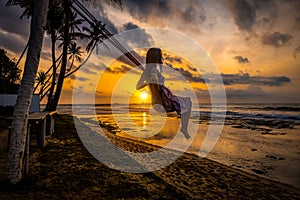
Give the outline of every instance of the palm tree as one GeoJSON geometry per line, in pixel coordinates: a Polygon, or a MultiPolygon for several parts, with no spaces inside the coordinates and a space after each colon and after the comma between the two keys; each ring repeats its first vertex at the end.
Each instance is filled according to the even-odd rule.
{"type": "Polygon", "coordinates": [[[57,83],[55,94],[53,99],[49,99],[46,109],[51,111],[56,110],[60,96],[62,89],[63,84],[66,71],[67,59],[68,51],[68,47],[70,40],[70,22],[71,12],[70,5],[68,0],[63,0],[64,18],[63,38],[62,62],[61,64],[60,71],[57,83]]]}
{"type": "Polygon", "coordinates": [[[36,87],[39,85],[40,85],[40,89],[39,94],[42,95],[43,95],[43,93],[45,89],[47,86],[48,80],[49,82],[48,74],[44,73],[46,72],[41,71],[39,72],[38,73],[38,74],[36,78],[36,80],[38,83],[36,87]]]}
{"type": "Polygon", "coordinates": [[[7,163],[7,176],[11,183],[15,184],[21,180],[23,174],[24,166],[23,162],[25,153],[25,147],[27,135],[28,115],[33,92],[35,79],[39,63],[40,55],[43,43],[44,29],[46,23],[48,3],[48,0],[33,0],[34,5],[33,10],[33,14],[31,19],[31,23],[28,52],[26,59],[25,66],[20,88],[14,110],[11,132],[11,135],[9,143],[9,149],[7,163]]]}
{"type": "Polygon", "coordinates": [[[20,17],[22,19],[23,17],[27,17],[28,18],[32,16],[33,12],[34,5],[34,1],[32,0],[8,0],[6,4],[6,6],[18,6],[24,9],[24,10],[20,17]]]}
{"type": "MultiPolygon", "coordinates": [[[[57,106],[61,92],[64,80],[66,76],[66,67],[68,59],[68,47],[70,43],[78,38],[78,36],[82,38],[83,37],[79,32],[75,33],[75,30],[80,30],[79,26],[83,21],[82,19],[78,19],[75,12],[71,12],[71,8],[73,3],[80,2],[77,0],[70,1],[66,0],[49,0],[49,10],[47,18],[48,22],[46,26],[47,32],[51,36],[52,48],[52,82],[51,86],[47,92],[49,92],[47,105],[45,110],[55,110],[57,106]],[[56,82],[56,76],[58,68],[55,61],[57,60],[55,54],[56,45],[55,44],[59,38],[63,40],[62,58],[59,73],[58,79],[56,82]]],[[[21,17],[27,16],[28,17],[32,15],[33,5],[34,0],[8,0],[7,5],[18,5],[25,9],[21,17]]],[[[88,52],[95,48],[101,40],[101,34],[94,30],[93,38],[86,48],[88,52]]],[[[112,3],[115,5],[121,6],[121,0],[102,0],[102,2],[108,4],[112,3]]],[[[98,1],[88,0],[84,1],[91,2],[95,2],[99,3],[98,1]]],[[[71,72],[73,73],[78,70],[82,65],[71,72]]],[[[72,73],[68,73],[67,76],[71,74],[72,73]]],[[[88,57],[91,55],[89,53],[88,57]]]]}
{"type": "Polygon", "coordinates": [[[69,68],[67,69],[68,73],[72,68],[75,60],[80,61],[81,61],[81,54],[84,53],[80,50],[81,48],[79,45],[78,47],[76,42],[72,42],[72,44],[71,42],[68,48],[68,53],[70,56],[69,55],[69,60],[71,60],[71,64],[69,68]]]}
{"type": "Polygon", "coordinates": [[[86,47],[87,52],[91,51],[92,49],[96,47],[96,51],[97,49],[98,44],[102,42],[103,40],[107,38],[104,34],[103,36],[103,30],[105,27],[105,25],[98,27],[94,24],[89,28],[85,27],[84,25],[83,30],[84,31],[88,33],[84,35],[84,38],[86,38],[90,40],[86,47]]]}
{"type": "Polygon", "coordinates": [[[63,27],[63,16],[64,16],[62,7],[61,2],[62,1],[56,0],[50,0],[49,4],[49,8],[47,18],[46,29],[51,38],[51,43],[52,71],[52,75],[51,86],[49,90],[48,101],[52,98],[56,83],[56,74],[57,68],[56,61],[57,63],[56,56],[56,42],[58,39],[58,34],[59,30],[63,27]]]}

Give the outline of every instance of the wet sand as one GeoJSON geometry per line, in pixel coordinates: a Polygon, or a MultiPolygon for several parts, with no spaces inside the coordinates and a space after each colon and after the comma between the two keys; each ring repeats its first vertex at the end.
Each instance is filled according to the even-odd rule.
{"type": "MultiPolygon", "coordinates": [[[[205,158],[200,158],[196,155],[185,153],[177,160],[170,165],[164,168],[153,172],[136,174],[118,171],[110,168],[106,166],[94,158],[85,148],[79,138],[74,127],[72,117],[65,115],[57,115],[55,123],[55,134],[51,136],[47,136],[47,144],[45,148],[37,148],[34,143],[34,137],[32,141],[30,159],[30,173],[28,178],[18,185],[14,187],[8,185],[5,181],[1,181],[0,190],[0,199],[118,199],[279,199],[300,199],[300,193],[292,186],[284,184],[257,176],[216,162],[205,158]]],[[[119,137],[113,134],[106,133],[113,143],[127,150],[137,152],[146,152],[158,150],[159,147],[119,137]]]]}
{"type": "MultiPolygon", "coordinates": [[[[249,173],[257,175],[291,185],[300,188],[300,170],[299,150],[298,146],[300,141],[299,130],[300,132],[300,125],[297,121],[278,119],[277,120],[263,119],[235,118],[227,117],[221,133],[215,145],[206,157],[211,160],[213,160],[231,167],[240,169],[249,173]]],[[[179,149],[183,146],[189,146],[189,148],[183,151],[198,155],[206,135],[210,124],[214,124],[209,117],[203,115],[198,118],[192,117],[190,121],[190,126],[194,126],[197,128],[195,136],[190,143],[183,137],[175,142],[174,137],[179,129],[180,121],[177,117],[171,116],[166,118],[158,116],[152,120],[150,125],[147,114],[137,110],[130,114],[131,120],[128,120],[128,116],[105,114],[98,115],[98,119],[101,125],[113,133],[119,136],[159,146],[164,147],[172,141],[175,145],[171,149],[179,149]],[[137,125],[128,123],[132,120],[135,121],[137,125]],[[120,119],[118,124],[113,120],[117,118],[120,119]],[[159,124],[164,124],[161,128],[159,124]]],[[[90,118],[82,118],[87,123],[93,123],[90,118]]],[[[178,132],[179,137],[183,135],[178,132]]]]}

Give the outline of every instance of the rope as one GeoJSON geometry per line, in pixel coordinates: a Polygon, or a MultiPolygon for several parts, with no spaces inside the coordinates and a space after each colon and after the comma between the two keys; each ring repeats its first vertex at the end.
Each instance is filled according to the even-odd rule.
{"type": "Polygon", "coordinates": [[[78,0],[76,0],[74,1],[76,5],[84,14],[81,13],[75,6],[71,5],[72,9],[78,14],[82,17],[92,26],[96,26],[99,30],[115,47],[122,53],[131,61],[142,70],[144,70],[144,69],[141,64],[125,47],[117,40],[113,37],[112,38],[113,34],[112,34],[106,29],[104,24],[100,24],[102,23],[96,19],[78,0]],[[87,18],[89,17],[90,19],[87,18]]]}

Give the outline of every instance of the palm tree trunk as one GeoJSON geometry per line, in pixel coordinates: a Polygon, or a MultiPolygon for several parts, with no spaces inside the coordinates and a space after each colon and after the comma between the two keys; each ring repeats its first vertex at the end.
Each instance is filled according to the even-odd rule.
{"type": "Polygon", "coordinates": [[[55,47],[56,39],[55,32],[53,29],[51,34],[52,48],[52,64],[53,68],[52,75],[52,80],[51,87],[49,93],[47,104],[45,110],[51,110],[51,104],[53,100],[52,100],[55,87],[56,83],[56,64],[55,47]]]}
{"type": "Polygon", "coordinates": [[[46,21],[48,4],[48,0],[34,0],[34,10],[31,23],[28,52],[27,54],[23,76],[19,90],[17,99],[14,111],[12,124],[11,135],[9,143],[9,150],[7,162],[7,175],[11,183],[15,184],[22,179],[23,163],[24,154],[25,150],[25,144],[27,133],[27,126],[28,122],[29,108],[31,101],[37,71],[39,63],[40,55],[43,43],[44,29],[46,21]]]}
{"type": "Polygon", "coordinates": [[[65,21],[64,34],[63,53],[62,62],[59,76],[57,84],[56,89],[53,100],[53,104],[52,102],[49,110],[56,110],[60,96],[62,89],[65,76],[67,62],[67,58],[69,39],[69,30],[70,12],[70,6],[68,0],[64,0],[63,3],[64,8],[65,12],[65,21]]]}

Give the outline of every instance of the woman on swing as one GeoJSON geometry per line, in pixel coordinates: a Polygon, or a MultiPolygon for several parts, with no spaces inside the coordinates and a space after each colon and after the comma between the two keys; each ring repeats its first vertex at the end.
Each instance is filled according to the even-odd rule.
{"type": "Polygon", "coordinates": [[[136,87],[137,89],[141,89],[147,85],[149,86],[152,97],[152,104],[155,111],[162,112],[172,112],[176,111],[181,118],[181,131],[187,140],[190,138],[188,132],[188,123],[191,111],[191,99],[188,97],[181,97],[173,95],[169,89],[165,87],[164,83],[165,79],[161,74],[162,70],[162,54],[161,49],[157,48],[150,48],[147,53],[146,58],[146,67],[139,80],[136,87]]]}

